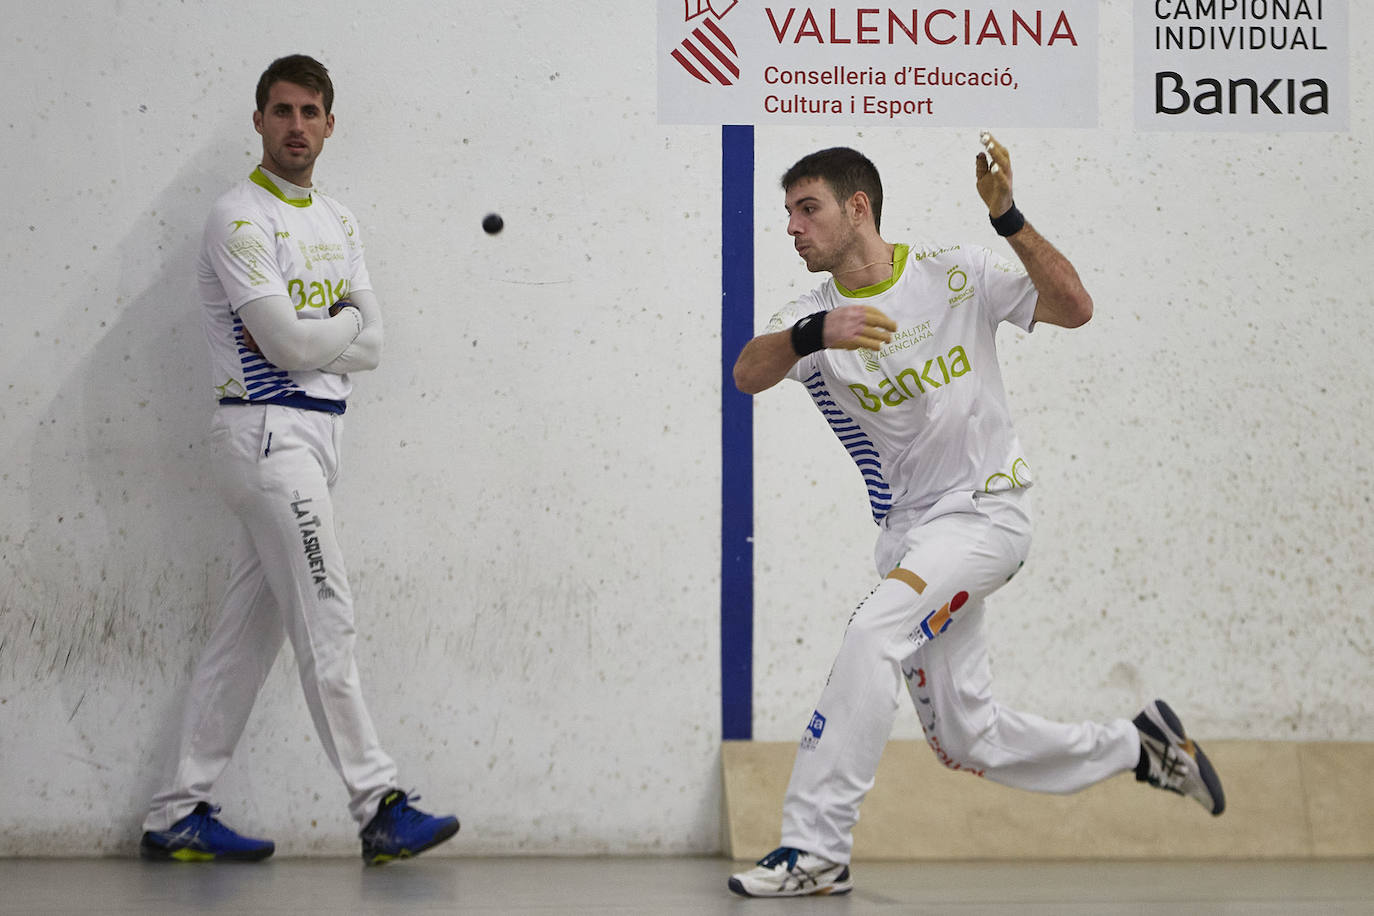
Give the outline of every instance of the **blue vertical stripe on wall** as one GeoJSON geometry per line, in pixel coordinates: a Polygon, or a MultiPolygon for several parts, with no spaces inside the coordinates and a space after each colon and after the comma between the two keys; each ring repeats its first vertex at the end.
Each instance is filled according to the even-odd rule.
{"type": "Polygon", "coordinates": [[[750,125],[726,125],[722,127],[722,311],[721,358],[722,459],[721,650],[723,740],[750,740],[752,736],[753,578],[753,398],[739,392],[733,384],[732,369],[736,356],[753,335],[754,314],[753,203],[754,155],[754,128],[750,125]]]}

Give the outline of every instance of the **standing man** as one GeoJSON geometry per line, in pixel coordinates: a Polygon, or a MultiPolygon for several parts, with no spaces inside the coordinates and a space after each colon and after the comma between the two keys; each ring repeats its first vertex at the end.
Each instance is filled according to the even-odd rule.
{"type": "Polygon", "coordinates": [[[211,424],[212,468],[223,496],[237,519],[237,544],[223,607],[187,693],[175,772],[153,799],[140,846],[144,858],[190,861],[219,859],[258,860],[273,854],[273,842],[241,836],[216,819],[210,795],[245,726],[250,710],[285,638],[291,641],[304,694],[325,753],[344,781],[369,865],[415,855],[456,834],[458,820],[421,813],[398,786],[396,765],[382,749],[362,696],[354,654],[354,609],[331,505],[351,373],[377,367],[383,342],[380,309],[366,268],[356,219],[342,204],[312,189],[313,166],[334,126],[332,82],[324,65],[305,55],[293,55],[274,61],[258,81],[253,125],[262,138],[263,158],[251,176],[218,199],[207,222],[197,272],[218,406],[211,424]]]}
{"type": "Polygon", "coordinates": [[[1030,523],[1025,496],[1031,476],[1010,419],[995,347],[995,331],[1002,320],[1028,331],[1039,321],[1072,329],[1090,320],[1093,303],[1072,265],[1023,218],[1013,201],[1010,154],[986,132],[976,162],[977,188],[998,234],[1006,238],[1022,264],[1006,263],[985,247],[955,244],[914,247],[886,242],[879,234],[883,200],[880,177],[869,159],[848,148],[827,149],[802,158],[782,178],[790,237],[810,272],[830,272],[833,278],[784,308],[744,347],[733,370],[738,389],[755,395],[788,377],[803,384],[860,469],[880,531],[874,556],[882,581],[853,613],[826,685],[800,743],[784,804],[781,845],[750,870],[730,877],[729,889],[746,897],[848,893],[852,830],[892,727],[903,679],[930,744],[943,764],[1026,790],[1068,794],[1133,767],[1139,780],[1194,798],[1215,816],[1225,808],[1222,787],[1211,765],[1165,702],[1154,700],[1131,722],[1061,724],[1006,708],[992,699],[983,600],[1019,570],[1029,549],[1030,523]]]}

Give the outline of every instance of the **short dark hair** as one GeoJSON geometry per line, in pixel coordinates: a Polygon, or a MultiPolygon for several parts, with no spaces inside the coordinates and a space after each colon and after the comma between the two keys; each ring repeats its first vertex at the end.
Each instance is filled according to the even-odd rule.
{"type": "Polygon", "coordinates": [[[319,61],[307,55],[295,54],[275,59],[262,74],[256,88],[257,111],[264,112],[271,87],[282,80],[321,93],[326,114],[331,113],[334,96],[334,91],[328,71],[319,61]]]}
{"type": "Polygon", "coordinates": [[[782,176],[781,184],[785,192],[804,179],[817,178],[824,180],[842,205],[858,191],[863,191],[868,197],[871,205],[876,229],[880,228],[883,197],[881,180],[877,169],[869,159],[855,150],[845,147],[834,147],[809,154],[798,161],[782,176]]]}

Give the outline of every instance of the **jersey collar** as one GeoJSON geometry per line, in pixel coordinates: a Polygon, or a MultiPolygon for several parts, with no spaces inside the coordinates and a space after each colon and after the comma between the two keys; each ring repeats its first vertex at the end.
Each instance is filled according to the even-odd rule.
{"type": "Polygon", "coordinates": [[[848,298],[863,298],[877,295],[891,288],[900,277],[903,271],[909,252],[909,245],[898,243],[894,246],[893,267],[892,274],[889,278],[878,283],[853,290],[849,290],[837,280],[833,281],[839,293],[848,298]]]}
{"type": "Polygon", "coordinates": [[[282,179],[274,179],[259,166],[250,175],[250,181],[266,190],[281,201],[291,206],[299,208],[305,208],[310,206],[313,200],[313,196],[310,189],[301,188],[282,179]],[[290,191],[303,193],[305,197],[288,197],[284,191],[277,185],[276,181],[280,181],[290,191]]]}

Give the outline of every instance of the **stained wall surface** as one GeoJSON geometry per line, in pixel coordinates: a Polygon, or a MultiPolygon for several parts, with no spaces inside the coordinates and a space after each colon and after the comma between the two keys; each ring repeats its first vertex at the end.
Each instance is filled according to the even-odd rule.
{"type": "MultiPolygon", "coordinates": [[[[342,4],[326,17],[257,1],[227,7],[150,1],[18,8],[7,17],[0,124],[5,305],[0,306],[0,721],[0,854],[127,854],[169,755],[182,695],[227,577],[229,519],[208,474],[205,431],[212,399],[191,269],[209,203],[256,164],[252,85],[271,58],[298,50],[320,56],[335,74],[337,128],[315,172],[316,185],[351,205],[367,234],[370,270],[387,314],[386,356],[350,401],[339,512],[356,600],[363,685],[384,742],[429,807],[458,810],[465,825],[452,853],[699,853],[720,849],[720,129],[656,123],[654,8],[637,3],[342,4]],[[479,228],[489,210],[506,217],[497,237],[479,228]]],[[[1104,3],[1098,130],[1008,130],[1021,208],[1075,263],[1097,300],[1097,317],[1081,331],[1002,332],[1002,359],[1020,434],[1036,470],[1037,541],[1026,569],[993,600],[995,668],[1004,700],[1055,717],[1127,715],[1149,696],[1166,695],[1198,733],[1250,739],[1374,740],[1369,501],[1369,297],[1363,275],[1374,219],[1360,165],[1374,128],[1358,103],[1346,134],[1147,134],[1132,127],[1129,3],[1104,3]]],[[[790,741],[805,723],[850,609],[872,584],[870,522],[857,473],[796,385],[757,400],[755,736],[790,741]]],[[[809,149],[841,143],[862,147],[885,173],[889,236],[996,244],[973,188],[974,130],[778,128],[756,132],[757,321],[814,282],[789,249],[776,177],[809,149]]],[[[320,751],[288,656],[275,667],[216,798],[228,815],[297,854],[355,854],[343,789],[320,751]]],[[[1369,98],[1369,12],[1351,9],[1351,79],[1356,100],[1369,98]]],[[[914,717],[900,718],[897,736],[918,735],[914,717]]]]}

